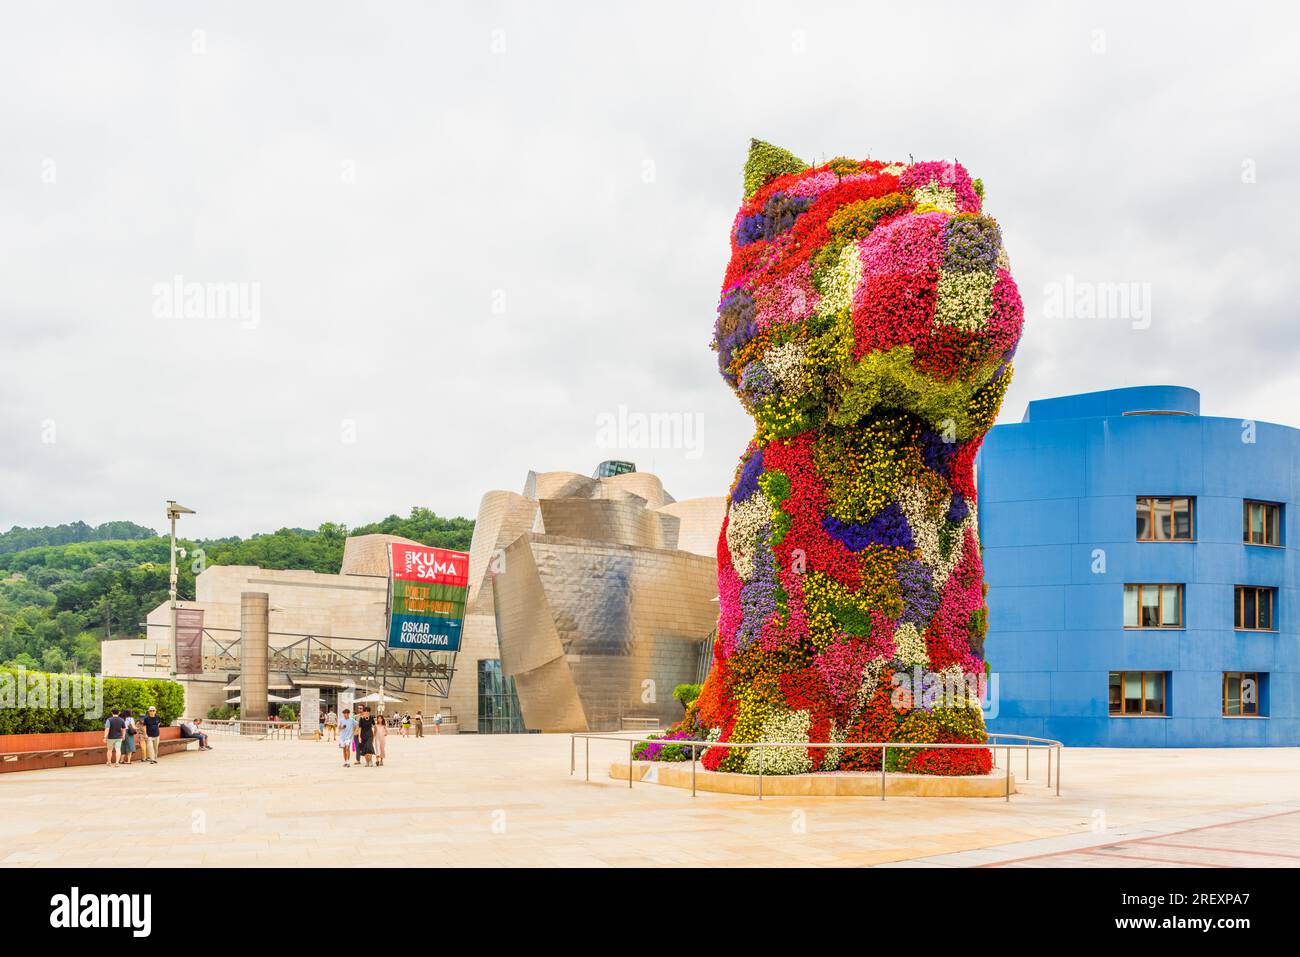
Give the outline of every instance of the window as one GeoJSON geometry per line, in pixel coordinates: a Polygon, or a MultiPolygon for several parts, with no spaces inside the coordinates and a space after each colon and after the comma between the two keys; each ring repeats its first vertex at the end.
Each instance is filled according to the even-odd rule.
{"type": "Polygon", "coordinates": [[[1243,504],[1243,542],[1248,544],[1277,546],[1281,544],[1280,537],[1280,526],[1281,506],[1275,503],[1260,502],[1247,500],[1243,504]]]}
{"type": "Polygon", "coordinates": [[[1113,715],[1164,715],[1166,711],[1166,674],[1162,672],[1111,672],[1109,676],[1109,712],[1113,715]]]}
{"type": "Polygon", "coordinates": [[[478,731],[483,734],[502,733],[524,733],[525,729],[517,696],[513,676],[504,676],[500,660],[494,659],[479,659],[478,664],[478,731]]]}
{"type": "Polygon", "coordinates": [[[1234,625],[1238,630],[1260,630],[1269,631],[1276,630],[1275,615],[1275,597],[1276,589],[1270,587],[1236,586],[1234,625]]]}
{"type": "Polygon", "coordinates": [[[1183,584],[1126,584],[1124,594],[1124,628],[1183,628],[1183,584]]]}
{"type": "Polygon", "coordinates": [[[1140,496],[1136,498],[1136,537],[1138,541],[1192,541],[1194,534],[1194,499],[1189,497],[1162,497],[1140,496]]]}
{"type": "Polygon", "coordinates": [[[1225,672],[1223,676],[1223,716],[1257,716],[1261,714],[1260,702],[1262,687],[1261,674],[1255,673],[1225,672]]]}

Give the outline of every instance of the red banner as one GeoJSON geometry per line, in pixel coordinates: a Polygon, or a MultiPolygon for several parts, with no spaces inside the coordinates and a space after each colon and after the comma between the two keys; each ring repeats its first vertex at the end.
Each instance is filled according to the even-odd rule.
{"type": "Polygon", "coordinates": [[[392,576],[395,580],[420,582],[426,584],[440,584],[467,587],[469,556],[465,553],[419,545],[392,543],[390,553],[392,576]]]}
{"type": "Polygon", "coordinates": [[[176,618],[176,637],[177,653],[176,674],[198,674],[203,672],[202,642],[203,638],[204,609],[177,608],[175,612],[176,618]]]}

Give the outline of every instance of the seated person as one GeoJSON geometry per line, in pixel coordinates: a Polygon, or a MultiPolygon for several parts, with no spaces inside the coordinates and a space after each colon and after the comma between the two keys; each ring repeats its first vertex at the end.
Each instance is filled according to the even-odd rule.
{"type": "Polygon", "coordinates": [[[207,744],[207,735],[199,728],[200,720],[196,718],[194,722],[182,721],[180,725],[181,734],[181,738],[186,739],[195,739],[199,741],[199,750],[209,750],[213,749],[207,744]]]}

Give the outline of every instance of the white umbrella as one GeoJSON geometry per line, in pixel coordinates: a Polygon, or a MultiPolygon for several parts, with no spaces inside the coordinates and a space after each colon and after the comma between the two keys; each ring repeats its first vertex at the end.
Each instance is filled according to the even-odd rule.
{"type": "MultiPolygon", "coordinates": [[[[284,698],[279,696],[267,694],[267,703],[288,703],[295,699],[284,698]]],[[[226,704],[239,704],[241,700],[239,695],[227,699],[226,704]]]]}
{"type": "Polygon", "coordinates": [[[375,692],[366,696],[354,699],[356,703],[388,703],[401,702],[405,699],[390,694],[379,692],[375,692]]]}

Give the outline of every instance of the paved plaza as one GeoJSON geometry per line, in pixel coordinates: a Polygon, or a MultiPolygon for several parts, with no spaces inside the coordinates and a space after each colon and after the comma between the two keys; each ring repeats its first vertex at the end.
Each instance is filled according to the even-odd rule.
{"type": "MultiPolygon", "coordinates": [[[[167,756],[159,765],[123,768],[86,767],[0,774],[0,864],[7,866],[498,866],[949,866],[953,865],[1294,866],[1300,861],[1300,749],[1142,750],[1066,750],[1060,798],[1046,788],[1041,756],[1010,803],[998,799],[741,797],[611,781],[607,767],[626,747],[593,743],[591,784],[584,781],[581,741],[576,775],[570,776],[568,735],[390,737],[387,767],[342,769],[337,748],[328,743],[214,738],[215,751],[167,756]]],[[[1023,757],[1012,759],[1018,779],[1024,776],[1023,757]]]]}

